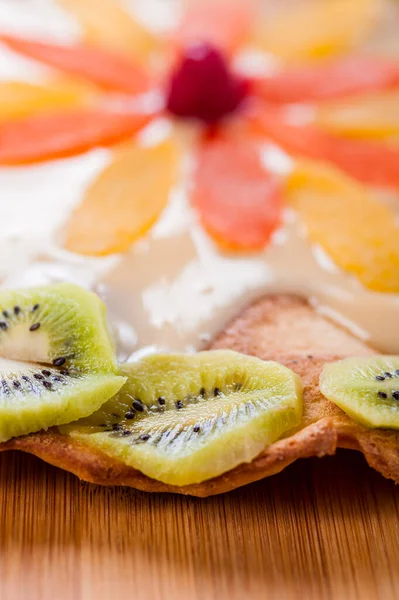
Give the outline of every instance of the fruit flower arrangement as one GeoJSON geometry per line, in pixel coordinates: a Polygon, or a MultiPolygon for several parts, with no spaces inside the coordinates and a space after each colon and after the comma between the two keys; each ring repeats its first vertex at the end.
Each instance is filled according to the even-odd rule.
{"type": "Polygon", "coordinates": [[[376,0],[359,0],[294,4],[287,10],[262,13],[262,3],[232,1],[196,2],[186,5],[174,30],[163,36],[148,32],[114,0],[59,0],[60,4],[77,18],[86,37],[82,43],[63,45],[3,33],[0,41],[13,51],[51,67],[57,76],[47,84],[37,85],[15,81],[1,83],[0,165],[18,165],[74,155],[99,146],[111,146],[114,158],[97,177],[66,224],[63,243],[69,251],[93,257],[125,252],[154,225],[168,202],[171,189],[181,174],[181,158],[191,153],[194,165],[190,175],[189,198],[204,228],[224,251],[253,252],[263,249],[282,222],[284,207],[293,207],[304,224],[310,241],[321,246],[339,268],[358,277],[366,287],[385,292],[399,291],[399,236],[394,210],[380,201],[376,189],[397,190],[399,184],[398,115],[399,59],[364,51],[362,44],[391,7],[376,0]],[[161,118],[170,124],[169,136],[146,145],[138,133],[161,118]],[[262,160],[262,152],[273,144],[291,158],[290,168],[282,172],[262,160]],[[255,76],[247,67],[255,64],[254,54],[265,63],[255,76]],[[186,126],[191,126],[196,135],[181,135],[186,126]]]}

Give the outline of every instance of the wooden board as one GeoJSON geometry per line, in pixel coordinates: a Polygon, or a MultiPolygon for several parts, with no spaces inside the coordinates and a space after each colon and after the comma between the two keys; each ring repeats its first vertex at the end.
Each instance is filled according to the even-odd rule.
{"type": "Polygon", "coordinates": [[[361,455],[342,450],[337,457],[300,461],[276,476],[225,495],[204,500],[170,495],[151,495],[126,489],[103,488],[79,482],[75,477],[45,464],[32,456],[7,452],[0,456],[1,535],[0,600],[79,600],[132,598],[136,600],[241,600],[245,599],[290,600],[388,600],[399,598],[399,488],[367,467],[361,455]]]}

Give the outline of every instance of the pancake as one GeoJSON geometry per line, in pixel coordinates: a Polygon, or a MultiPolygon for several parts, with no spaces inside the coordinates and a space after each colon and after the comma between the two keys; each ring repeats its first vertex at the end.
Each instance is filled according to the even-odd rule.
{"type": "Polygon", "coordinates": [[[301,427],[264,449],[252,462],[243,464],[222,475],[198,484],[179,487],[161,483],[85,444],[59,432],[56,428],[27,436],[13,439],[1,445],[0,450],[18,449],[35,455],[51,464],[71,472],[83,480],[97,484],[127,486],[150,492],[170,492],[203,497],[223,493],[279,472],[298,459],[335,453],[337,447],[356,449],[362,451],[369,465],[399,483],[399,433],[388,430],[369,430],[356,424],[337,407],[321,395],[318,385],[319,375],[324,364],[352,355],[371,355],[376,353],[348,332],[315,312],[304,299],[288,295],[266,297],[248,307],[225,328],[210,344],[209,349],[231,349],[267,360],[275,360],[292,369],[302,377],[304,384],[304,414],[301,427]]]}

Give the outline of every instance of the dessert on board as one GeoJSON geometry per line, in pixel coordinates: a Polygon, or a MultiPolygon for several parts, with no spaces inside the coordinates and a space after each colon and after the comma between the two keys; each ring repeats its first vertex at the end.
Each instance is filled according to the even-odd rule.
{"type": "Polygon", "coordinates": [[[0,23],[0,184],[6,203],[0,246],[2,252],[0,302],[0,450],[21,449],[95,483],[205,496],[224,492],[278,472],[298,458],[331,454],[339,447],[361,450],[371,466],[399,483],[399,343],[395,326],[399,308],[399,50],[395,34],[399,25],[399,7],[391,0],[280,3],[252,1],[182,2],[155,11],[112,0],[52,0],[39,14],[20,16],[30,9],[7,0],[0,23]]]}

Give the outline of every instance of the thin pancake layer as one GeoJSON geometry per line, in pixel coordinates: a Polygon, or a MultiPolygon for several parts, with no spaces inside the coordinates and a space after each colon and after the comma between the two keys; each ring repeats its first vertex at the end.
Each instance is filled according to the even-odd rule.
{"type": "Polygon", "coordinates": [[[54,430],[14,439],[0,446],[0,450],[19,449],[33,454],[56,466],[66,469],[82,479],[98,484],[131,486],[144,491],[162,491],[194,495],[203,497],[225,492],[276,473],[299,458],[333,454],[337,446],[359,449],[364,453],[369,464],[387,476],[399,481],[399,433],[379,430],[371,431],[356,425],[337,407],[324,398],[319,391],[318,382],[320,371],[325,363],[350,355],[365,355],[374,353],[369,348],[345,331],[314,312],[307,302],[294,296],[268,296],[249,307],[220,333],[211,344],[211,348],[230,348],[240,352],[278,361],[296,371],[303,379],[305,387],[304,394],[305,411],[301,428],[268,447],[250,463],[241,465],[219,477],[194,485],[181,487],[169,486],[148,478],[139,472],[54,430]]]}

